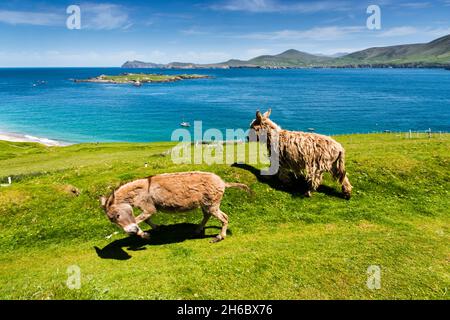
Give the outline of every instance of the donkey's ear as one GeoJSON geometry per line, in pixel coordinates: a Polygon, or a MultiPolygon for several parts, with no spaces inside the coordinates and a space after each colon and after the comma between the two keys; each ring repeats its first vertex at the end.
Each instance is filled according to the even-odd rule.
{"type": "Polygon", "coordinates": [[[263,117],[265,118],[269,118],[271,114],[272,110],[270,108],[268,111],[264,113],[263,117]]]}
{"type": "Polygon", "coordinates": [[[263,116],[259,110],[256,112],[256,118],[259,122],[260,121],[263,119],[263,116]]]}
{"type": "Polygon", "coordinates": [[[106,207],[107,199],[106,197],[102,196],[100,199],[101,206],[105,208],[106,207]]]}

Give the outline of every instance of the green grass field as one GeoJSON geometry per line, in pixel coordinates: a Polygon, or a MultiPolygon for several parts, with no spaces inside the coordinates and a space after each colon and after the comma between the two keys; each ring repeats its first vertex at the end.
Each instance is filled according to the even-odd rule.
{"type": "Polygon", "coordinates": [[[51,148],[29,143],[0,142],[0,181],[5,184],[9,175],[14,179],[11,187],[0,187],[0,299],[449,299],[450,273],[450,209],[450,135],[406,139],[404,134],[336,136],[347,150],[347,167],[355,195],[349,202],[341,198],[339,186],[328,177],[319,191],[310,198],[304,198],[299,190],[285,190],[278,182],[262,179],[252,165],[174,165],[165,152],[174,145],[170,143],[136,144],[88,144],[51,148]],[[215,172],[227,181],[247,183],[255,194],[248,195],[237,189],[227,189],[221,208],[230,218],[228,239],[217,244],[210,244],[211,237],[218,233],[219,221],[211,219],[204,237],[193,237],[194,224],[202,221],[200,211],[177,215],[159,214],[154,221],[164,226],[147,242],[129,237],[108,221],[97,200],[121,183],[159,173],[198,170],[215,172]],[[66,286],[67,268],[75,264],[81,268],[81,289],[72,291],[66,286]],[[367,286],[367,268],[372,265],[381,267],[381,289],[371,291],[367,286]],[[75,187],[81,192],[78,197],[72,191],[75,187]],[[110,239],[105,238],[116,231],[120,231],[110,239]]]}

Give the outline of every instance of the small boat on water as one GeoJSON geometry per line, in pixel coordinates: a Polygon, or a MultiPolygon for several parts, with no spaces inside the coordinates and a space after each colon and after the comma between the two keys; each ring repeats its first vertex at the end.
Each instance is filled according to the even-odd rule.
{"type": "Polygon", "coordinates": [[[133,86],[137,87],[141,87],[142,85],[143,84],[139,81],[135,81],[133,84],[133,86]]]}
{"type": "Polygon", "coordinates": [[[47,84],[48,82],[46,81],[40,80],[32,84],[33,88],[34,87],[47,84]]]}
{"type": "Polygon", "coordinates": [[[191,124],[190,123],[185,121],[184,115],[183,114],[182,121],[180,124],[181,127],[191,127],[191,124]]]}

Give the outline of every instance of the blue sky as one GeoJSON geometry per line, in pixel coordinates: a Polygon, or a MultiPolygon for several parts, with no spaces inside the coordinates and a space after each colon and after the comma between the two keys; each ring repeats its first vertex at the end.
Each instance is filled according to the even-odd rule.
{"type": "Polygon", "coordinates": [[[430,41],[441,36],[450,34],[450,0],[395,0],[345,1],[323,0],[313,1],[269,0],[247,0],[135,1],[116,0],[94,1],[42,1],[11,0],[0,2],[0,67],[25,66],[119,66],[127,60],[139,60],[162,63],[176,61],[202,63],[221,62],[232,58],[247,59],[264,54],[276,54],[291,48],[311,53],[332,54],[338,52],[350,52],[370,47],[430,41]],[[66,26],[66,8],[70,5],[79,5],[81,9],[81,30],[69,30],[66,26]],[[365,10],[371,3],[381,7],[381,30],[370,30],[365,26],[368,15],[365,10]]]}

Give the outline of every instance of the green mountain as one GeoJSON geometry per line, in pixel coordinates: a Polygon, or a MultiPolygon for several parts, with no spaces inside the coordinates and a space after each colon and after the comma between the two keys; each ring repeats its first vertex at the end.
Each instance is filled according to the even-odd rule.
{"type": "Polygon", "coordinates": [[[128,68],[157,68],[180,69],[205,68],[294,68],[317,67],[450,67],[450,35],[448,35],[427,43],[421,44],[412,44],[383,47],[375,47],[337,57],[331,57],[320,55],[315,55],[291,49],[277,55],[264,55],[246,61],[233,59],[226,62],[214,64],[172,63],[164,65],[134,61],[127,62],[121,67],[128,68]]]}
{"type": "Polygon", "coordinates": [[[419,44],[401,45],[385,47],[375,47],[349,54],[340,58],[335,59],[332,64],[340,65],[355,64],[359,65],[366,64],[390,64],[394,66],[401,65],[424,65],[435,64],[450,65],[450,35],[445,36],[425,44],[419,44]]]}
{"type": "Polygon", "coordinates": [[[333,60],[333,58],[324,56],[319,56],[291,49],[277,55],[264,55],[245,61],[233,59],[218,65],[223,65],[231,67],[246,67],[244,66],[253,67],[306,67],[312,65],[318,64],[322,64],[333,60]]]}
{"type": "Polygon", "coordinates": [[[268,55],[257,57],[248,61],[249,65],[250,64],[261,66],[278,66],[282,67],[299,66],[303,66],[305,67],[310,65],[321,64],[329,62],[333,60],[333,58],[322,56],[318,56],[292,49],[284,52],[280,54],[272,56],[268,55]]]}

